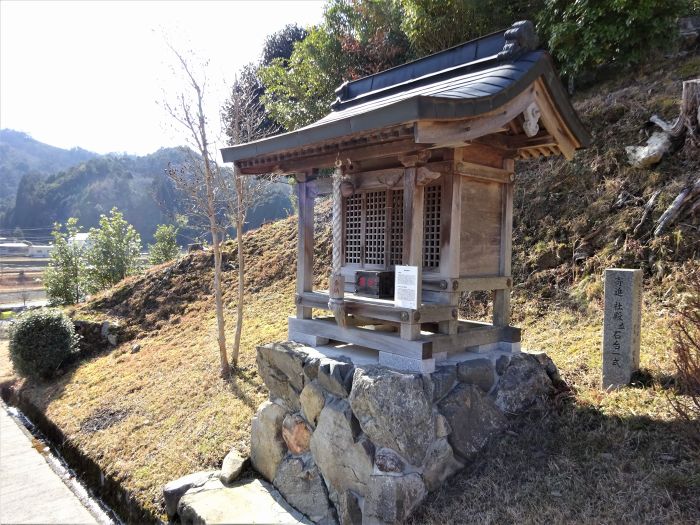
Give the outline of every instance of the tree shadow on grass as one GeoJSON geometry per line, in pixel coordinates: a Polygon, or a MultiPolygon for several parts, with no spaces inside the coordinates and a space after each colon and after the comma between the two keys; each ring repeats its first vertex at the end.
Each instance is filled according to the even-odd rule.
{"type": "Polygon", "coordinates": [[[656,420],[646,416],[617,417],[607,415],[596,408],[567,403],[560,412],[536,413],[517,420],[508,432],[497,437],[460,472],[439,490],[429,496],[410,520],[411,524],[482,523],[700,523],[700,452],[692,437],[693,422],[656,420]]]}
{"type": "Polygon", "coordinates": [[[244,389],[242,383],[246,384],[251,388],[258,389],[260,381],[254,380],[258,376],[257,367],[253,365],[240,366],[239,364],[236,368],[232,368],[231,376],[226,380],[229,389],[231,393],[244,402],[244,404],[254,411],[257,409],[258,401],[247,393],[244,389]]]}

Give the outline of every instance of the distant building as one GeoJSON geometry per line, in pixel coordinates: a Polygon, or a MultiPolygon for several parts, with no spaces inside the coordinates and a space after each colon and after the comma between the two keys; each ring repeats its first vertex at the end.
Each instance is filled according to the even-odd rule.
{"type": "Polygon", "coordinates": [[[88,231],[83,233],[77,233],[75,236],[69,237],[68,242],[72,244],[77,245],[81,249],[86,249],[91,246],[91,242],[89,238],[90,233],[89,235],[88,231]]]}
{"type": "Polygon", "coordinates": [[[0,256],[27,256],[29,251],[29,247],[26,243],[20,242],[0,242],[0,256]]]}
{"type": "Polygon", "coordinates": [[[28,247],[28,256],[38,258],[48,258],[53,250],[53,246],[49,245],[33,245],[28,247]]]}

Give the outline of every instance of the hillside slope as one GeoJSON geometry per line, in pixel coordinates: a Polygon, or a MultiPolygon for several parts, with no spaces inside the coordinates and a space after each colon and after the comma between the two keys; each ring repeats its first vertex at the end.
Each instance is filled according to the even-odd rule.
{"type": "MultiPolygon", "coordinates": [[[[518,163],[515,223],[515,322],[523,328],[525,348],[548,351],[572,390],[568,397],[553,400],[552,410],[520,423],[420,508],[415,523],[495,522],[700,522],[700,457],[668,402],[674,397],[671,312],[688,272],[699,271],[697,217],[687,218],[656,239],[649,235],[649,227],[687,181],[698,175],[698,153],[685,148],[648,171],[626,167],[623,146],[641,141],[639,130],[652,112],[674,117],[682,79],[699,71],[697,56],[638,73],[637,79],[621,78],[577,97],[575,104],[594,136],[594,145],[569,164],[559,159],[518,163]],[[612,264],[645,268],[641,373],[634,387],[610,393],[600,392],[601,269],[612,264]],[[656,189],[662,192],[648,225],[633,235],[644,202],[656,189]],[[634,197],[615,205],[623,190],[634,197]]],[[[161,485],[191,471],[217,467],[230,446],[247,453],[251,416],[267,394],[255,367],[255,345],[286,338],[286,319],[293,311],[297,224],[293,216],[245,234],[247,269],[245,320],[239,368],[230,382],[219,380],[212,292],[212,254],[200,252],[128,279],[73,311],[75,316],[119,321],[124,342],[114,350],[88,359],[50,383],[24,383],[18,386],[68,437],[133,494],[135,501],[155,516],[162,512],[161,485]]],[[[319,286],[325,284],[330,256],[329,205],[321,203],[316,221],[315,277],[319,286]]],[[[229,327],[232,322],[236,280],[234,244],[226,244],[224,289],[229,327]]],[[[463,313],[478,317],[488,316],[488,302],[478,295],[464,299],[463,313]]]]}
{"type": "Polygon", "coordinates": [[[594,140],[588,149],[577,153],[572,163],[560,158],[525,161],[516,163],[516,189],[514,201],[514,282],[526,283],[525,290],[550,298],[564,298],[570,294],[569,285],[574,285],[573,296],[589,300],[600,297],[601,288],[599,278],[604,268],[617,266],[641,268],[658,282],[670,277],[673,268],[698,257],[700,250],[699,215],[686,216],[668,228],[664,235],[653,237],[654,224],[682,189],[700,178],[700,149],[689,144],[651,168],[634,168],[628,165],[625,147],[644,143],[652,130],[645,125],[653,113],[671,121],[678,115],[683,80],[696,78],[700,72],[700,57],[696,54],[683,59],[667,60],[610,80],[576,95],[574,105],[584,125],[592,134],[594,140]],[[659,195],[649,216],[638,228],[647,201],[658,191],[659,195]],[[574,281],[575,276],[593,278],[574,281]]]}

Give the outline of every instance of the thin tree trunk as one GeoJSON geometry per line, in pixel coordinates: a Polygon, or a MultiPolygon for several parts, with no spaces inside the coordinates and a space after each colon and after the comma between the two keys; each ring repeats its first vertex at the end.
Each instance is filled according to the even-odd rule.
{"type": "Polygon", "coordinates": [[[237,220],[237,240],[238,262],[238,292],[237,309],[236,328],[234,344],[232,354],[232,361],[234,366],[237,366],[243,323],[244,289],[244,267],[243,244],[242,232],[243,230],[243,220],[237,220]]]}
{"type": "Polygon", "coordinates": [[[243,243],[243,230],[245,219],[245,212],[243,204],[243,186],[240,173],[235,173],[236,181],[237,204],[236,223],[237,245],[238,271],[238,295],[237,306],[236,329],[234,343],[232,351],[232,360],[234,367],[237,366],[240,347],[240,342],[242,333],[243,319],[244,295],[244,266],[243,243]]]}
{"type": "Polygon", "coordinates": [[[212,232],[214,259],[214,285],[216,312],[218,333],[218,340],[221,368],[221,376],[225,378],[230,376],[230,367],[227,356],[223,307],[223,302],[221,286],[221,247],[219,243],[219,237],[214,224],[212,224],[212,232]]]}
{"type": "Polygon", "coordinates": [[[212,176],[208,158],[204,156],[205,168],[205,173],[207,190],[208,212],[212,237],[214,257],[214,287],[216,312],[218,333],[218,340],[221,368],[221,377],[226,378],[230,377],[230,366],[228,360],[226,347],[225,324],[223,308],[223,302],[221,286],[221,248],[214,204],[213,176],[212,176]]]}

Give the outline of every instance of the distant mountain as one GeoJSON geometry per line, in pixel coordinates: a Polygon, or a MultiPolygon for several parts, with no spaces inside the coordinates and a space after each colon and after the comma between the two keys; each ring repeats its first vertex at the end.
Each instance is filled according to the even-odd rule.
{"type": "MultiPolygon", "coordinates": [[[[158,224],[172,223],[177,214],[187,215],[185,200],[165,174],[169,165],[183,165],[192,155],[186,148],[163,148],[146,156],[116,155],[98,155],[82,150],[63,150],[42,144],[21,133],[2,130],[3,143],[0,152],[0,166],[14,166],[7,173],[18,174],[27,167],[16,184],[14,199],[6,200],[4,213],[0,215],[0,226],[6,233],[17,228],[30,233],[27,238],[37,241],[47,239],[52,224],[56,222],[64,223],[69,217],[77,217],[81,226],[86,229],[97,225],[101,214],[106,214],[114,207],[118,208],[141,235],[144,244],[152,242],[152,236],[158,224]],[[88,156],[87,160],[79,160],[72,166],[51,170],[49,158],[53,150],[59,166],[73,158],[88,156]]],[[[248,214],[247,230],[265,222],[288,216],[292,208],[290,199],[291,189],[288,184],[280,183],[272,186],[266,193],[257,207],[248,214]]],[[[207,231],[206,226],[194,219],[181,232],[179,242],[186,244],[207,231]]],[[[0,178],[4,181],[6,171],[0,171],[0,178]]]]}
{"type": "Polygon", "coordinates": [[[11,201],[14,197],[21,178],[30,173],[35,173],[41,175],[48,175],[70,167],[98,156],[98,154],[80,148],[64,149],[48,145],[34,139],[25,133],[3,128],[0,132],[0,202],[11,201]]]}

